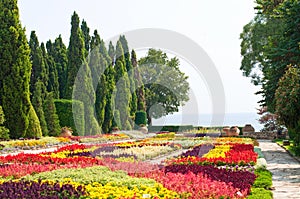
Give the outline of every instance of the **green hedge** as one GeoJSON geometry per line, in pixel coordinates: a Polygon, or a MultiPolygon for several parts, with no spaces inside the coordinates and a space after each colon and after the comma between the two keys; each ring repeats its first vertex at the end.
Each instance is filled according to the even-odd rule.
{"type": "Polygon", "coordinates": [[[167,131],[172,132],[181,132],[191,130],[195,128],[191,125],[182,125],[174,126],[170,125],[168,126],[149,126],[148,128],[150,133],[151,132],[167,131]]]}
{"type": "Polygon", "coordinates": [[[67,127],[71,127],[73,131],[73,135],[84,135],[84,106],[82,102],[77,100],[72,100],[60,99],[54,101],[56,107],[56,111],[59,118],[61,128],[62,127],[67,126],[67,127]],[[75,126],[75,119],[77,122],[77,126],[75,126]],[[73,109],[72,106],[74,106],[74,110],[73,109]],[[74,112],[74,114],[73,115],[73,110],[74,112]]]}
{"type": "Polygon", "coordinates": [[[145,111],[137,111],[135,114],[135,124],[138,126],[142,125],[146,125],[147,123],[147,116],[145,111]]]}

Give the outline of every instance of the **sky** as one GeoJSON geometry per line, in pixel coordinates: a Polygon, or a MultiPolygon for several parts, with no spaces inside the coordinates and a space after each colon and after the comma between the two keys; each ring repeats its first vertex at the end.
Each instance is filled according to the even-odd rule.
{"type": "MultiPolygon", "coordinates": [[[[186,36],[202,47],[213,62],[221,78],[223,84],[225,95],[225,99],[226,107],[226,113],[238,113],[255,112],[259,106],[257,103],[261,97],[254,94],[260,89],[253,85],[249,78],[242,76],[242,71],[239,70],[241,61],[239,36],[242,31],[244,26],[254,18],[255,11],[254,10],[255,5],[253,0],[230,0],[226,1],[214,0],[190,0],[186,1],[178,0],[153,0],[149,1],[133,0],[121,1],[123,0],[112,0],[108,1],[92,0],[85,1],[81,0],[53,0],[49,1],[43,0],[18,0],[21,23],[26,28],[28,39],[31,30],[35,30],[39,40],[45,42],[50,39],[54,40],[60,33],[67,46],[70,35],[72,13],[76,10],[81,20],[85,19],[92,32],[97,29],[102,39],[106,41],[119,34],[136,29],[147,28],[154,28],[170,30],[186,36]]],[[[196,98],[198,107],[196,112],[207,114],[212,113],[212,104],[208,87],[202,77],[197,77],[190,68],[188,60],[181,59],[182,67],[190,78],[189,78],[191,90],[190,94],[191,98],[196,98]]],[[[186,109],[192,111],[195,109],[194,104],[187,103],[186,109]]],[[[143,56],[142,52],[138,52],[138,56],[143,56]]]]}

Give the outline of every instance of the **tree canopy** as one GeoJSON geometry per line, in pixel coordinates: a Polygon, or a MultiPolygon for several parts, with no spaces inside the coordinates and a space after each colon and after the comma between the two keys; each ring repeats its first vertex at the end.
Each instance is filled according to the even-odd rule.
{"type": "Polygon", "coordinates": [[[153,49],[149,49],[147,55],[139,60],[140,72],[145,89],[146,109],[148,121],[148,124],[151,124],[151,118],[159,118],[168,114],[171,113],[177,112],[179,107],[189,100],[188,92],[189,90],[189,84],[187,81],[187,77],[184,73],[180,71],[179,66],[179,62],[178,58],[174,57],[170,59],[167,56],[167,54],[160,50],[153,49]]]}

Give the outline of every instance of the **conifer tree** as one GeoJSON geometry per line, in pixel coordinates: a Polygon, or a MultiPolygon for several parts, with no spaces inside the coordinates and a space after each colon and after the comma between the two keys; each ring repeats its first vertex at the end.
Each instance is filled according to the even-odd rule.
{"type": "MultiPolygon", "coordinates": [[[[98,33],[97,30],[95,30],[91,40],[91,50],[89,58],[89,65],[91,70],[93,81],[93,87],[96,93],[95,107],[96,117],[99,127],[102,128],[102,123],[103,125],[104,120],[106,101],[107,90],[106,86],[106,78],[104,72],[107,67],[107,63],[105,59],[103,58],[102,54],[100,54],[101,50],[99,50],[100,44],[102,42],[98,33]]],[[[106,53],[103,50],[107,50],[102,48],[102,53],[106,53]]]]}
{"type": "Polygon", "coordinates": [[[49,54],[53,57],[55,62],[58,75],[59,91],[59,96],[60,98],[64,98],[64,93],[66,89],[66,72],[68,60],[67,57],[67,50],[65,45],[63,42],[61,35],[58,35],[60,36],[56,38],[54,44],[53,45],[54,52],[51,54],[49,51],[48,54],[49,54]]]}
{"type": "MultiPolygon", "coordinates": [[[[42,86],[41,91],[45,91],[47,86],[48,80],[48,72],[46,68],[42,50],[39,44],[39,42],[36,34],[35,31],[32,31],[30,37],[29,43],[30,49],[30,58],[32,65],[31,75],[30,84],[30,90],[32,95],[34,92],[36,83],[39,81],[41,82],[39,86],[42,86]]],[[[40,94],[44,94],[46,93],[42,93],[40,94]]],[[[42,96],[42,100],[44,99],[42,96]]]]}
{"type": "Polygon", "coordinates": [[[43,108],[43,104],[47,94],[43,82],[40,81],[42,80],[38,80],[35,84],[34,88],[35,88],[33,93],[32,100],[32,104],[40,121],[41,128],[42,130],[42,134],[43,136],[47,136],[48,134],[48,130],[44,112],[43,108]]]}
{"type": "Polygon", "coordinates": [[[114,75],[115,77],[115,70],[111,63],[106,69],[104,75],[105,73],[106,81],[106,101],[105,110],[104,121],[102,125],[102,129],[104,133],[108,133],[111,132],[113,123],[113,119],[115,107],[115,102],[112,94],[115,88],[115,80],[114,75]]]}
{"type": "Polygon", "coordinates": [[[111,64],[114,65],[115,57],[115,50],[113,45],[111,41],[110,40],[109,45],[108,53],[111,60],[111,64]]]}
{"type": "Polygon", "coordinates": [[[10,138],[29,137],[40,137],[42,133],[39,120],[33,107],[30,100],[30,79],[32,67],[30,61],[30,49],[26,38],[25,31],[22,27],[19,18],[19,13],[17,5],[17,0],[2,0],[0,3],[0,49],[1,55],[0,64],[1,68],[0,76],[1,82],[0,89],[1,101],[0,105],[2,105],[6,118],[5,126],[10,130],[10,138]]]}
{"type": "MultiPolygon", "coordinates": [[[[47,87],[47,91],[49,92],[53,92],[54,98],[57,99],[59,98],[59,89],[58,74],[56,66],[56,64],[53,57],[48,53],[46,51],[43,42],[41,46],[43,53],[43,55],[45,60],[49,75],[48,83],[47,87]]],[[[46,44],[47,51],[49,52],[54,51],[52,42],[49,40],[46,44]]]]}
{"type": "Polygon", "coordinates": [[[137,110],[137,96],[135,91],[136,89],[135,81],[134,76],[134,72],[133,67],[131,62],[130,53],[127,40],[126,39],[124,35],[122,35],[121,37],[120,35],[119,41],[121,42],[124,53],[124,55],[126,66],[126,72],[127,70],[130,86],[130,91],[131,95],[130,104],[130,114],[132,118],[134,117],[135,113],[137,110]]]}
{"type": "Polygon", "coordinates": [[[134,76],[136,88],[137,104],[137,110],[140,111],[146,111],[146,106],[145,93],[144,86],[141,75],[139,70],[138,63],[135,51],[133,50],[132,49],[131,56],[131,61],[134,71],[134,76]]]}
{"type": "Polygon", "coordinates": [[[71,99],[72,97],[73,88],[75,79],[79,69],[82,65],[84,61],[85,55],[85,49],[84,42],[81,30],[79,27],[79,17],[75,11],[72,16],[71,23],[72,27],[71,28],[71,32],[67,54],[68,59],[67,72],[67,81],[66,85],[65,98],[67,99],[71,99]]]}
{"type": "Polygon", "coordinates": [[[47,127],[49,131],[49,135],[52,136],[58,136],[60,132],[61,128],[59,124],[59,120],[58,116],[56,112],[56,108],[54,102],[54,96],[53,92],[51,92],[47,94],[44,105],[45,119],[46,119],[47,127]]]}
{"type": "Polygon", "coordinates": [[[101,131],[95,117],[95,112],[94,108],[95,100],[95,92],[93,86],[92,77],[89,65],[85,59],[85,52],[84,39],[80,28],[79,27],[79,19],[78,15],[74,12],[72,19],[72,24],[70,42],[68,52],[68,80],[66,96],[84,102],[85,135],[91,135],[100,133],[101,131]]]}
{"type": "Polygon", "coordinates": [[[90,28],[88,27],[87,22],[83,19],[82,23],[81,24],[81,29],[84,41],[85,51],[85,57],[87,57],[89,53],[90,49],[90,43],[91,37],[89,33],[90,32],[90,28]]]}

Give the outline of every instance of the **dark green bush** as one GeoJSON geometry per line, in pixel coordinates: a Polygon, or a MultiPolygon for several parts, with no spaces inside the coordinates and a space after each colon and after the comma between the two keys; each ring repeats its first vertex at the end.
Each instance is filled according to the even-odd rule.
{"type": "Polygon", "coordinates": [[[142,125],[146,125],[147,123],[147,116],[145,111],[137,111],[135,114],[135,124],[138,126],[142,125]]]}
{"type": "Polygon", "coordinates": [[[54,101],[56,109],[56,112],[59,118],[61,128],[62,127],[67,126],[67,127],[71,127],[73,131],[73,135],[84,135],[84,106],[82,102],[77,100],[72,100],[60,99],[54,101]],[[77,124],[75,127],[75,120],[77,121],[76,124],[77,124]]]}
{"type": "Polygon", "coordinates": [[[178,126],[180,125],[176,126],[171,125],[169,126],[152,126],[148,127],[149,131],[152,132],[166,131],[173,132],[182,132],[194,129],[195,128],[191,125],[184,125],[178,126]]]}

